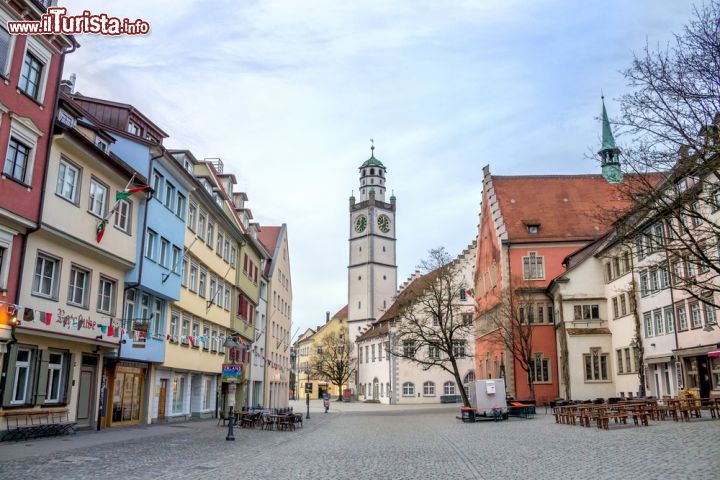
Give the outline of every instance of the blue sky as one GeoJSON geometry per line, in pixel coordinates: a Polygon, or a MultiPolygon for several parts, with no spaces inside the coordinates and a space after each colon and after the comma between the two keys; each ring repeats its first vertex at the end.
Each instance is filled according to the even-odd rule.
{"type": "Polygon", "coordinates": [[[615,100],[627,90],[620,73],[647,42],[666,44],[690,17],[692,3],[682,0],[591,1],[385,1],[343,2],[335,0],[212,1],[126,0],[121,2],[60,0],[72,12],[89,11],[150,21],[152,31],[146,38],[79,36],[82,47],[66,59],[66,76],[75,71],[80,93],[132,103],[171,135],[165,146],[191,149],[199,158],[220,157],[239,180],[238,188],[248,193],[254,216],[263,224],[288,223],[292,268],[294,324],[302,329],[323,323],[325,310],[338,311],[347,301],[348,196],[359,185],[357,168],[369,155],[369,137],[376,139],[376,156],[388,166],[388,187],[398,195],[398,278],[401,283],[432,247],[441,246],[459,253],[476,236],[483,166],[489,163],[493,174],[591,173],[600,169],[591,156],[600,144],[600,91],[604,91],[610,116],[619,113],[615,100]]]}

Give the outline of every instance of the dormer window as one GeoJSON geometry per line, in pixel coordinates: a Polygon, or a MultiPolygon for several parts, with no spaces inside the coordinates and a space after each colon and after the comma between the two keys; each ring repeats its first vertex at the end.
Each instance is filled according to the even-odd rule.
{"type": "Polygon", "coordinates": [[[135,135],[140,135],[141,130],[138,124],[129,119],[127,129],[128,133],[135,135]]]}
{"type": "Polygon", "coordinates": [[[108,153],[108,144],[104,141],[101,139],[96,137],[95,141],[95,145],[103,151],[103,152],[108,153]]]}
{"type": "Polygon", "coordinates": [[[76,119],[64,110],[60,109],[58,113],[58,120],[69,127],[74,128],[76,123],[76,119]]]}
{"type": "Polygon", "coordinates": [[[185,169],[190,173],[192,174],[193,172],[193,163],[188,160],[186,160],[184,164],[185,169]]]}
{"type": "Polygon", "coordinates": [[[531,234],[538,234],[539,232],[540,225],[538,224],[529,224],[528,226],[527,224],[528,233],[531,234]]]}
{"type": "Polygon", "coordinates": [[[145,138],[147,138],[145,139],[154,143],[159,143],[158,139],[156,138],[152,135],[148,133],[145,138]]]}

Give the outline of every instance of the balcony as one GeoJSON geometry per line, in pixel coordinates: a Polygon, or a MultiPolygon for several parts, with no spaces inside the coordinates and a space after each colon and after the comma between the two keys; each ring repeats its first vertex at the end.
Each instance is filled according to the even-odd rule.
{"type": "Polygon", "coordinates": [[[122,338],[122,343],[120,351],[120,358],[124,359],[151,362],[160,363],[164,362],[165,346],[165,338],[158,336],[148,336],[144,344],[140,343],[134,344],[132,335],[125,334],[122,338]]]}
{"type": "Polygon", "coordinates": [[[235,316],[232,321],[231,326],[233,330],[243,337],[253,343],[255,340],[254,336],[255,330],[253,325],[248,323],[240,317],[235,316]]]}

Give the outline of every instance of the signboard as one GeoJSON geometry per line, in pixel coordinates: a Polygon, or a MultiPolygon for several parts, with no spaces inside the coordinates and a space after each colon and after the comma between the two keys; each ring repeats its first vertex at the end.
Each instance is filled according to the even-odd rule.
{"type": "Polygon", "coordinates": [[[243,364],[223,364],[222,369],[222,378],[230,380],[238,381],[242,380],[243,376],[243,364]]]}
{"type": "Polygon", "coordinates": [[[145,348],[146,344],[147,337],[147,333],[149,325],[147,322],[138,322],[133,324],[132,330],[133,336],[133,348],[145,348]]]}
{"type": "Polygon", "coordinates": [[[312,383],[310,382],[306,382],[305,385],[305,393],[312,393],[312,383]]]}

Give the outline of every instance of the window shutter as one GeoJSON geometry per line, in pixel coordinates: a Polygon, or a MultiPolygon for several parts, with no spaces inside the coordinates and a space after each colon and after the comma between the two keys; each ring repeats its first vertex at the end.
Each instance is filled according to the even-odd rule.
{"type": "Polygon", "coordinates": [[[71,378],[72,373],[71,366],[73,362],[72,354],[68,352],[63,354],[63,361],[64,363],[62,373],[62,381],[64,382],[63,389],[63,393],[60,399],[60,404],[68,404],[71,397],[72,387],[73,387],[72,383],[71,378]]]}
{"type": "Polygon", "coordinates": [[[49,358],[49,351],[45,349],[43,350],[37,350],[33,351],[32,368],[32,374],[31,378],[36,379],[35,385],[31,385],[31,388],[34,387],[35,396],[29,397],[31,402],[35,405],[42,405],[45,401],[47,394],[47,382],[49,358]]]}
{"type": "Polygon", "coordinates": [[[2,405],[6,407],[11,404],[15,374],[15,365],[17,357],[18,348],[17,344],[10,345],[10,350],[7,356],[7,373],[5,379],[2,401],[2,405]]]}

